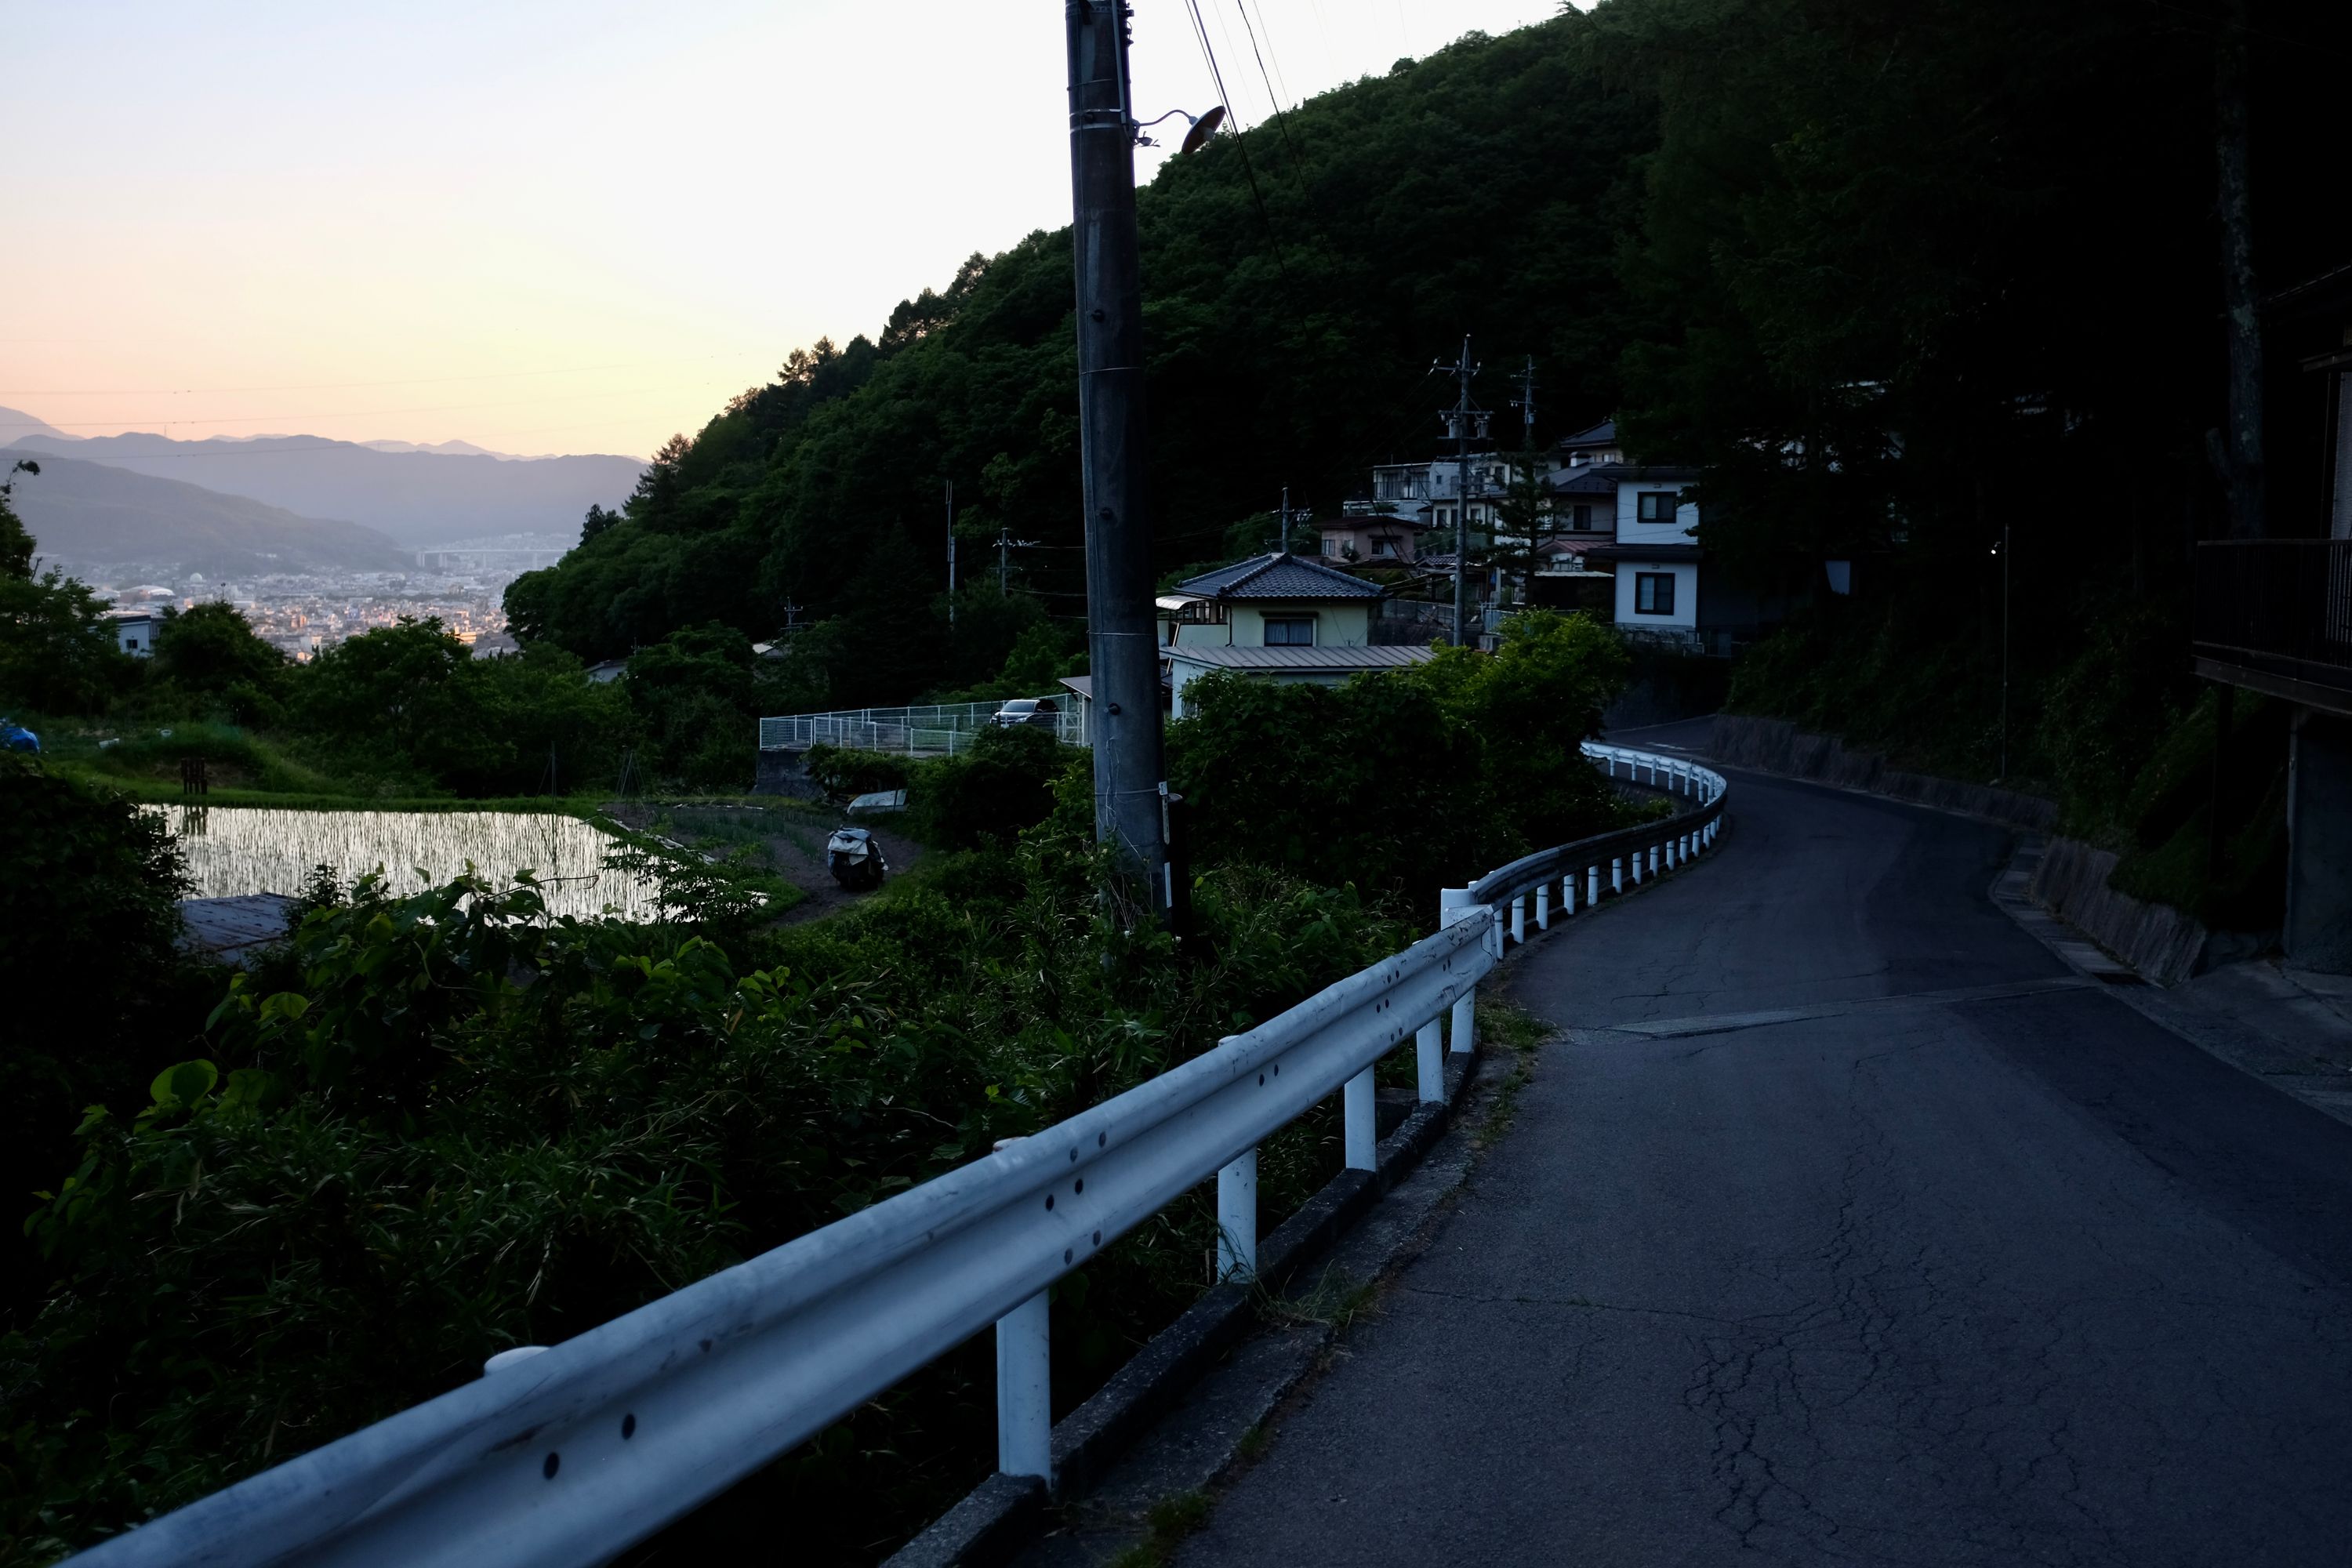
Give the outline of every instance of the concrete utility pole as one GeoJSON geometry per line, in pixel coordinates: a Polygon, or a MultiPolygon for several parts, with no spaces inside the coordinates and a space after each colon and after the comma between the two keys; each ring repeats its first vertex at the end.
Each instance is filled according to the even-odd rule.
{"type": "Polygon", "coordinates": [[[956,558],[956,540],[953,529],[953,515],[952,481],[948,479],[945,483],[945,500],[947,529],[948,593],[948,616],[951,632],[955,624],[956,558]]]}
{"type": "Polygon", "coordinates": [[[1097,840],[1112,845],[1121,869],[1144,883],[1154,909],[1166,908],[1160,713],[1147,509],[1141,297],[1133,160],[1137,131],[1129,98],[1127,0],[1066,0],[1073,184],[1085,539],[1093,711],[1090,717],[1097,840]]]}
{"type": "Polygon", "coordinates": [[[1468,538],[1469,445],[1472,416],[1470,384],[1479,367],[1470,360],[1470,337],[1465,334],[1459,358],[1454,366],[1433,365],[1433,371],[1443,370],[1457,377],[1459,392],[1453,429],[1457,442],[1457,479],[1453,641],[1455,647],[1469,647],[1466,562],[1468,538]]]}
{"type": "Polygon", "coordinates": [[[2228,375],[2225,428],[2213,457],[2225,489],[2232,538],[2260,538],[2266,532],[2265,474],[2263,433],[2264,366],[2259,315],[2260,293],[2252,260],[2249,155],[2251,49],[2249,0],[2234,0],[2216,42],[2217,208],[2223,237],[2223,294],[2228,375]]]}
{"type": "Polygon", "coordinates": [[[1522,450],[1531,452],[1534,448],[1533,432],[1536,416],[1535,369],[1533,358],[1530,354],[1518,379],[1522,395],[1515,401],[1522,411],[1523,426],[1522,450]]]}

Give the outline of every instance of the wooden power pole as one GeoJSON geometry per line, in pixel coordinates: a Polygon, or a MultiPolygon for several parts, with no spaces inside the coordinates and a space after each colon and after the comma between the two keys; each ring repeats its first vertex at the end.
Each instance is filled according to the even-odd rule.
{"type": "Polygon", "coordinates": [[[1093,710],[1090,718],[1097,840],[1113,846],[1122,871],[1142,881],[1156,910],[1168,903],[1158,658],[1147,505],[1140,273],[1132,153],[1138,132],[1129,100],[1127,0],[1066,0],[1072,163],[1085,551],[1093,710]]]}

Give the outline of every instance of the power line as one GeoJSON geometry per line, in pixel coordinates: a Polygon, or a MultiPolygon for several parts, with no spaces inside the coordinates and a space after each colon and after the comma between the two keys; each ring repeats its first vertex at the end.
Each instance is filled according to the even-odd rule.
{"type": "MultiPolygon", "coordinates": [[[[1271,247],[1278,275],[1289,284],[1280,240],[1276,233],[1248,153],[1245,134],[1235,115],[1236,126],[1234,139],[1252,195],[1271,247]]],[[[1200,43],[1221,100],[1233,115],[1233,100],[1224,84],[1200,12],[1199,0],[1187,0],[1200,43]]]]}
{"type": "MultiPolygon", "coordinates": [[[[628,370],[645,368],[640,363],[617,362],[603,364],[453,376],[422,377],[328,384],[299,384],[202,388],[87,389],[0,389],[0,396],[53,396],[83,395],[156,396],[205,395],[299,390],[336,390],[416,384],[437,384],[548,375],[576,374],[608,370],[628,370]]],[[[48,340],[0,340],[9,342],[48,340]]],[[[106,340],[54,340],[58,341],[102,341],[106,340]]]]}
{"type": "Polygon", "coordinates": [[[1268,76],[1265,54],[1260,51],[1257,30],[1252,26],[1248,9],[1244,7],[1244,0],[1235,0],[1236,10],[1240,15],[1264,83],[1268,92],[1274,118],[1281,135],[1295,180],[1304,195],[1303,173],[1297,148],[1288,132],[1281,106],[1282,98],[1286,96],[1286,83],[1284,93],[1277,95],[1273,81],[1268,76]]]}
{"type": "MultiPolygon", "coordinates": [[[[468,405],[413,406],[403,408],[351,411],[325,410],[257,416],[157,418],[147,416],[145,422],[163,426],[289,423],[311,419],[373,417],[432,412],[470,411],[489,408],[540,406],[551,403],[646,395],[658,393],[698,390],[690,384],[650,388],[630,387],[603,392],[468,405]]],[[[109,420],[55,422],[37,421],[0,422],[0,428],[83,428],[136,424],[142,420],[119,418],[109,420]]]]}

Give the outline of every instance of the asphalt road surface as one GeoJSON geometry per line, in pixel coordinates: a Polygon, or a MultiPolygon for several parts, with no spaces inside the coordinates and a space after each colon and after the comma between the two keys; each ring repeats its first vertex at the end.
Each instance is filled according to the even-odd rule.
{"type": "Polygon", "coordinates": [[[2009,847],[2002,829],[1849,795],[1739,774],[1721,853],[1633,900],[1577,920],[1517,961],[1516,999],[1569,1031],[1546,1049],[1512,1125],[1433,1237],[1177,1556],[1181,1564],[2352,1564],[2352,1131],[2207,1056],[2066,970],[1987,898],[2009,847]]]}

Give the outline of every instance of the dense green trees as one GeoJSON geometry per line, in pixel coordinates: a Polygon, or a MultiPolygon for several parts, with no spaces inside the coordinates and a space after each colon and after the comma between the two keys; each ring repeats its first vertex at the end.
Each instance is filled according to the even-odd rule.
{"type": "MultiPolygon", "coordinates": [[[[1497,350],[1538,354],[1549,401],[1581,416],[1608,410],[1625,315],[1604,213],[1625,198],[1630,163],[1654,135],[1643,96],[1608,84],[1584,47],[1590,23],[1573,15],[1501,39],[1478,38],[1316,100],[1290,115],[1287,138],[1251,145],[1265,205],[1261,214],[1230,139],[1168,166],[1142,195],[1158,558],[1162,569],[1221,557],[1235,521],[1270,510],[1287,483],[1297,502],[1329,509],[1362,483],[1367,464],[1426,450],[1431,395],[1421,376],[1430,354],[1471,331],[1497,350]]],[[[1010,643],[945,635],[942,480],[954,480],[968,563],[1004,528],[1034,546],[1015,552],[1016,586],[1065,622],[1082,610],[1070,253],[1067,232],[1034,235],[1001,256],[971,258],[946,287],[902,305],[877,336],[793,353],[775,382],[739,396],[690,441],[667,447],[617,522],[604,523],[557,569],[519,580],[508,599],[517,630],[593,658],[614,656],[715,617],[760,640],[784,626],[788,604],[840,633],[809,639],[808,667],[822,707],[906,702],[929,689],[969,687],[995,674],[1010,643]]]]}
{"type": "Polygon", "coordinates": [[[1613,793],[1577,752],[1624,681],[1628,660],[1613,632],[1588,618],[1536,612],[1509,621],[1498,656],[1444,648],[1426,667],[1359,677],[1343,687],[1282,685],[1220,672],[1186,686],[1187,717],[1169,729],[1170,780],[1190,803],[1196,861],[1276,866],[1328,885],[1349,884],[1430,917],[1440,888],[1456,885],[1535,848],[1607,830],[1627,820],[1613,793]]]}

